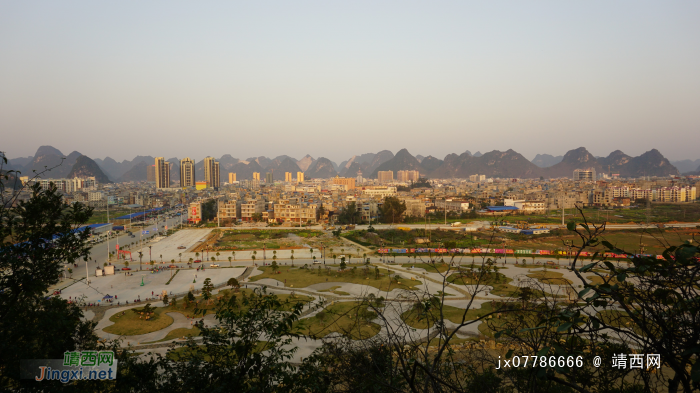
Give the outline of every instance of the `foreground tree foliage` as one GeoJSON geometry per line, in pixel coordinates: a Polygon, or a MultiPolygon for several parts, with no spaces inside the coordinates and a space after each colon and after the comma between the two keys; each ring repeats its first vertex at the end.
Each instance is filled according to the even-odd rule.
{"type": "Polygon", "coordinates": [[[196,325],[201,331],[202,341],[198,342],[191,338],[182,346],[171,352],[168,357],[160,358],[159,364],[162,368],[163,382],[160,388],[167,392],[216,391],[276,392],[290,391],[295,385],[294,377],[295,369],[291,364],[296,348],[291,347],[292,337],[297,336],[294,325],[301,313],[303,304],[281,302],[276,296],[267,294],[264,290],[256,289],[252,295],[239,297],[234,295],[218,304],[216,313],[217,325],[212,327],[206,327],[202,321],[196,325]]]}

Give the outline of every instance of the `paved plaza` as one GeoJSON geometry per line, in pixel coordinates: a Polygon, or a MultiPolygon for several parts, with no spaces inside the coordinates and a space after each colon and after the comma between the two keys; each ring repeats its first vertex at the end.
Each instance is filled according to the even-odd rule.
{"type": "MultiPolygon", "coordinates": [[[[466,308],[473,297],[472,308],[479,309],[485,302],[507,299],[490,293],[491,287],[485,286],[476,294],[473,286],[452,284],[442,287],[443,275],[410,266],[422,262],[406,256],[393,258],[381,258],[375,255],[371,256],[371,262],[383,269],[389,269],[392,275],[420,281],[416,291],[393,289],[387,292],[370,286],[354,283],[329,281],[310,285],[304,288],[286,287],[284,280],[269,278],[253,281],[242,279],[247,267],[250,278],[264,273],[257,268],[264,260],[260,249],[257,253],[255,262],[251,259],[252,251],[236,251],[236,261],[228,263],[229,252],[221,252],[216,263],[222,267],[209,267],[211,261],[193,265],[194,269],[187,268],[186,262],[191,258],[204,260],[206,254],[197,256],[190,250],[210,234],[211,229],[186,229],[164,238],[144,244],[143,269],[149,269],[147,247],[151,245],[151,254],[158,267],[165,268],[173,258],[180,271],[165,269],[153,274],[150,270],[138,270],[138,259],[129,265],[134,269],[127,273],[119,271],[115,275],[95,277],[94,270],[90,271],[89,285],[82,279],[62,289],[62,297],[69,299],[84,297],[86,302],[104,304],[102,300],[106,295],[117,296],[111,305],[119,302],[120,307],[107,309],[104,313],[95,312],[93,308],[85,313],[86,319],[98,318],[97,333],[103,338],[110,339],[119,338],[137,347],[163,339],[171,330],[191,327],[193,321],[178,313],[167,313],[175,321],[165,328],[148,334],[119,337],[101,330],[113,323],[108,319],[116,313],[134,307],[133,300],[155,298],[164,291],[181,296],[192,290],[201,290],[205,279],[209,277],[215,286],[223,284],[233,277],[241,280],[241,284],[250,288],[265,286],[273,293],[288,294],[294,291],[318,300],[322,298],[331,301],[352,301],[373,294],[390,300],[384,311],[388,321],[374,320],[383,327],[379,334],[386,334],[388,322],[392,330],[401,324],[401,313],[409,308],[414,300],[425,293],[434,294],[444,290],[448,295],[444,304],[459,308],[466,308]],[[181,245],[187,249],[178,249],[181,245]],[[127,300],[130,306],[124,305],[127,300]]],[[[527,259],[528,267],[515,267],[513,257],[506,260],[498,259],[499,272],[512,280],[511,285],[518,286],[521,281],[532,280],[525,275],[544,270],[545,263],[551,259],[527,259]]],[[[309,355],[323,343],[312,339],[294,339],[291,345],[299,348],[294,360],[300,360],[309,355]]],[[[579,283],[575,274],[566,268],[567,262],[561,260],[561,266],[549,266],[548,270],[563,274],[563,278],[579,283]]],[[[295,254],[295,265],[302,266],[311,262],[311,253],[306,249],[296,249],[295,254]]],[[[277,250],[277,263],[283,266],[291,264],[291,250],[277,250]]],[[[459,335],[479,335],[479,322],[462,328],[459,335]]],[[[464,266],[472,265],[473,257],[456,257],[455,262],[464,266]]],[[[553,285],[550,290],[563,294],[566,287],[553,285]]],[[[165,353],[167,346],[147,349],[155,353],[165,353]]],[[[419,337],[427,331],[417,328],[409,334],[419,337]]],[[[215,319],[212,314],[205,317],[205,323],[214,325],[215,319]]],[[[445,320],[447,328],[456,328],[456,324],[445,320]]],[[[266,262],[270,264],[272,254],[268,249],[266,262]]],[[[161,305],[160,300],[151,301],[155,307],[161,305]]],[[[315,312],[307,312],[304,317],[313,317],[315,312]]],[[[132,246],[131,250],[136,255],[139,248],[132,246]]],[[[332,264],[332,258],[327,258],[327,263],[332,264]]],[[[481,260],[475,260],[477,266],[481,264],[481,260]]],[[[313,253],[319,258],[319,251],[313,253]]],[[[216,255],[210,252],[209,257],[216,255]]]]}
{"type": "Polygon", "coordinates": [[[123,304],[128,300],[130,304],[136,299],[144,300],[161,294],[164,289],[167,293],[182,295],[193,289],[200,291],[206,278],[210,278],[214,286],[224,284],[231,278],[239,278],[244,272],[246,268],[207,268],[203,271],[195,269],[180,269],[176,275],[174,270],[165,270],[158,273],[152,273],[148,271],[134,271],[127,275],[123,272],[117,272],[117,274],[100,277],[91,277],[89,286],[83,279],[62,290],[61,296],[66,299],[73,299],[85,296],[85,303],[101,303],[104,296],[109,295],[118,297],[112,304],[123,304]],[[175,274],[170,284],[165,284],[171,279],[171,273],[175,274]]]}

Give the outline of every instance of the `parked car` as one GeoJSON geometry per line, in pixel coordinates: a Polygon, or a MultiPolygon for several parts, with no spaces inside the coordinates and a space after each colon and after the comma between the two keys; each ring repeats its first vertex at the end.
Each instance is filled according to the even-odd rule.
{"type": "Polygon", "coordinates": [[[203,261],[199,260],[195,260],[194,263],[200,263],[203,261]]]}
{"type": "Polygon", "coordinates": [[[210,267],[219,267],[219,265],[217,264],[210,264],[210,267]]]}
{"type": "Polygon", "coordinates": [[[186,249],[186,247],[184,246],[181,246],[177,247],[177,249],[186,249]]]}
{"type": "Polygon", "coordinates": [[[173,264],[171,264],[167,267],[172,268],[177,268],[177,266],[173,264]]]}
{"type": "Polygon", "coordinates": [[[124,271],[128,271],[132,269],[128,267],[124,267],[120,270],[124,271]]]}

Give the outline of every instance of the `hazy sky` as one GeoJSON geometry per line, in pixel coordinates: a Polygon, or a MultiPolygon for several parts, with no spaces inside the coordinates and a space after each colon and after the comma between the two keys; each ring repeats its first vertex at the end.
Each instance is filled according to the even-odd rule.
{"type": "Polygon", "coordinates": [[[137,155],[201,158],[229,153],[238,158],[286,154],[299,158],[307,153],[340,161],[355,154],[408,148],[411,153],[442,157],[451,153],[514,149],[531,159],[538,153],[560,154],[583,145],[596,155],[606,155],[617,148],[633,156],[656,147],[670,159],[700,158],[700,2],[696,1],[373,1],[143,1],[0,1],[0,148],[13,157],[32,155],[40,145],[49,144],[68,154],[75,149],[94,158],[130,159],[137,155]]]}

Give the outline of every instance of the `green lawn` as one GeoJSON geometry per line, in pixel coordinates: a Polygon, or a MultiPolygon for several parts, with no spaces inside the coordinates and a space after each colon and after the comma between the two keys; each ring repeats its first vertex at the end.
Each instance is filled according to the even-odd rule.
{"type": "Polygon", "coordinates": [[[478,281],[479,284],[494,287],[490,292],[495,295],[500,296],[513,296],[518,291],[518,287],[511,285],[512,279],[500,273],[491,272],[489,273],[485,273],[481,279],[476,279],[467,272],[456,272],[447,277],[447,281],[454,284],[461,285],[476,285],[478,281]]]}
{"type": "Polygon", "coordinates": [[[191,328],[180,328],[174,329],[167,334],[164,338],[156,341],[144,343],[145,344],[161,342],[167,341],[171,340],[190,336],[193,337],[199,336],[200,330],[196,327],[191,328]]]}
{"type": "Polygon", "coordinates": [[[555,272],[549,271],[537,271],[527,274],[527,277],[534,278],[541,282],[546,284],[557,285],[563,285],[572,284],[572,281],[564,278],[562,273],[555,272]]]}
{"type": "Polygon", "coordinates": [[[328,289],[320,290],[317,292],[328,292],[341,296],[348,296],[351,294],[347,293],[347,292],[336,290],[342,286],[334,286],[328,289]]]}
{"type": "Polygon", "coordinates": [[[173,318],[165,314],[170,311],[162,307],[154,308],[154,315],[147,321],[143,315],[138,313],[142,308],[129,309],[117,313],[108,319],[115,323],[102,329],[104,332],[117,335],[129,336],[145,334],[161,330],[169,326],[173,323],[173,318]]]}
{"type": "MultiPolygon", "coordinates": [[[[465,248],[477,247],[486,244],[488,241],[481,239],[474,239],[472,233],[453,231],[415,229],[403,228],[399,225],[399,228],[387,229],[381,229],[374,232],[368,232],[364,230],[356,230],[343,233],[342,236],[357,243],[367,246],[406,248],[436,247],[440,244],[446,241],[455,242],[456,247],[465,248]],[[430,240],[431,244],[417,243],[418,238],[430,240]]],[[[445,254],[445,258],[449,257],[445,254]]]]}
{"type": "MultiPolygon", "coordinates": [[[[589,275],[585,277],[594,284],[598,284],[599,285],[604,284],[604,279],[598,276],[594,275],[589,275]]],[[[615,285],[619,284],[619,281],[614,277],[612,277],[609,282],[610,285],[615,285]]]]}
{"type": "MultiPolygon", "coordinates": [[[[101,210],[99,211],[93,211],[93,214],[86,224],[104,223],[108,222],[107,215],[107,210],[101,210]]],[[[132,213],[137,211],[131,211],[128,209],[115,209],[117,210],[109,209],[109,222],[113,222],[115,218],[132,213]]]]}
{"type": "Polygon", "coordinates": [[[263,249],[263,247],[270,250],[281,249],[298,248],[301,255],[303,250],[299,243],[294,240],[298,237],[303,238],[304,242],[322,236],[323,232],[316,230],[303,229],[299,230],[284,229],[262,230],[246,229],[248,230],[226,230],[220,233],[223,235],[214,242],[214,248],[220,250],[242,250],[263,249]]]}
{"type": "Polygon", "coordinates": [[[299,267],[283,266],[276,269],[281,273],[277,274],[270,266],[258,267],[263,273],[263,274],[250,277],[250,281],[256,281],[265,278],[271,278],[282,282],[286,282],[286,287],[297,288],[304,288],[317,283],[334,282],[343,282],[359,284],[371,286],[383,291],[388,291],[396,288],[401,289],[416,290],[418,285],[422,285],[420,281],[401,278],[398,282],[387,275],[388,269],[379,269],[380,277],[376,279],[374,268],[370,266],[369,273],[365,276],[364,268],[358,267],[354,271],[352,267],[342,272],[331,270],[329,275],[327,270],[313,265],[306,269],[299,267]]]}
{"type": "Polygon", "coordinates": [[[365,339],[375,336],[380,330],[380,325],[369,321],[375,318],[376,314],[368,309],[368,305],[364,303],[352,301],[353,302],[338,302],[327,307],[322,311],[312,317],[301,319],[296,323],[296,327],[300,329],[301,334],[316,338],[321,338],[331,333],[336,332],[356,340],[361,339],[365,339]]]}
{"type": "MultiPolygon", "coordinates": [[[[207,304],[203,299],[202,295],[195,296],[195,303],[186,304],[182,298],[178,298],[176,306],[170,305],[164,309],[168,312],[177,312],[189,317],[200,317],[208,314],[212,314],[216,312],[217,303],[217,299],[228,299],[232,294],[236,295],[238,304],[242,304],[242,296],[249,296],[253,293],[253,289],[242,288],[237,292],[231,289],[225,289],[220,292],[213,295],[213,300],[207,304]],[[204,311],[204,315],[200,313],[195,315],[195,308],[204,311]],[[195,304],[198,300],[200,304],[195,304]]],[[[307,303],[314,299],[308,296],[295,294],[292,298],[292,294],[275,294],[282,304],[280,310],[285,311],[290,311],[297,302],[307,303]]]]}
{"type": "MultiPolygon", "coordinates": [[[[439,319],[440,311],[437,307],[432,309],[427,313],[423,313],[414,308],[404,312],[401,317],[406,324],[417,329],[425,329],[433,325],[439,319]]],[[[454,323],[461,323],[465,310],[460,308],[444,305],[442,310],[444,318],[454,323]]],[[[466,312],[465,321],[474,320],[492,311],[491,303],[485,301],[479,309],[471,309],[466,312]]]]}
{"type": "MultiPolygon", "coordinates": [[[[402,267],[407,268],[415,267],[416,268],[421,268],[425,270],[429,273],[443,273],[448,270],[450,264],[444,263],[417,263],[413,264],[409,263],[407,264],[403,264],[402,267]]],[[[452,267],[451,270],[457,270],[457,267],[452,267]]]]}

